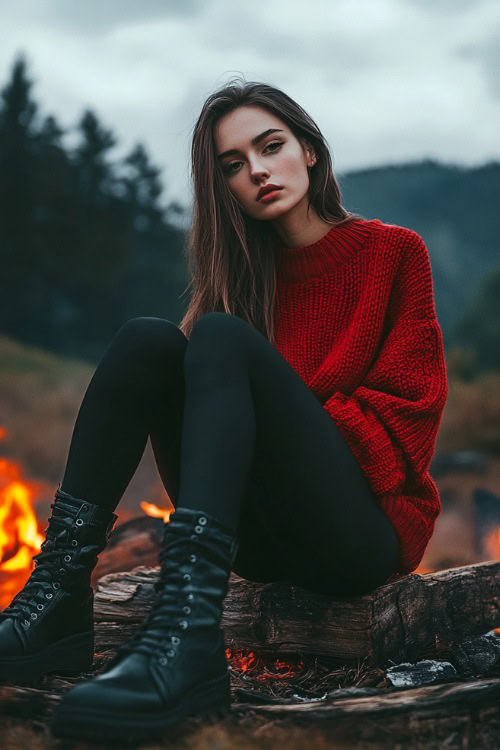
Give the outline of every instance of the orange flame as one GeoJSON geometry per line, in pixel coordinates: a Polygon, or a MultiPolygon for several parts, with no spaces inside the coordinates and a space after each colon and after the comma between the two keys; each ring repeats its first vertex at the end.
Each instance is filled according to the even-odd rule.
{"type": "Polygon", "coordinates": [[[500,560],[500,526],[499,526],[487,535],[484,540],[484,549],[486,553],[487,557],[493,560],[500,560]]]}
{"type": "MultiPolygon", "coordinates": [[[[33,568],[32,556],[39,552],[44,536],[40,533],[37,519],[33,509],[33,495],[37,485],[33,482],[29,484],[21,478],[21,472],[19,464],[0,457],[0,609],[6,608],[15,594],[19,591],[29,577],[33,568]]],[[[1,428],[1,437],[5,436],[5,429],[1,428]]]]}
{"type": "Polygon", "coordinates": [[[144,510],[147,515],[158,518],[163,518],[164,523],[168,523],[170,515],[174,512],[174,508],[169,508],[167,509],[161,508],[154,504],[146,501],[140,501],[140,507],[144,510]]]}

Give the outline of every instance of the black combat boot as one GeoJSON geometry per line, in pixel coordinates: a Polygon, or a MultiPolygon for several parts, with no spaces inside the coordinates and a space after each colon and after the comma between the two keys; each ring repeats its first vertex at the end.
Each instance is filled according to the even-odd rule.
{"type": "Polygon", "coordinates": [[[161,568],[153,607],[142,626],[129,643],[120,647],[103,674],[78,683],[64,695],[56,713],[52,728],[56,736],[83,738],[141,741],[164,735],[167,730],[186,716],[218,717],[228,712],[230,704],[230,678],[225,650],[224,634],[219,626],[222,614],[222,603],[228,589],[228,580],[239,542],[215,517],[203,511],[178,507],[165,526],[160,557],[161,568]]]}
{"type": "Polygon", "coordinates": [[[93,591],[90,582],[90,575],[97,562],[97,555],[104,549],[117,516],[104,508],[76,498],[58,488],[55,497],[40,553],[34,556],[35,567],[24,587],[0,615],[0,683],[35,684],[43,675],[53,672],[72,674],[87,670],[92,665],[94,653],[93,591]]]}

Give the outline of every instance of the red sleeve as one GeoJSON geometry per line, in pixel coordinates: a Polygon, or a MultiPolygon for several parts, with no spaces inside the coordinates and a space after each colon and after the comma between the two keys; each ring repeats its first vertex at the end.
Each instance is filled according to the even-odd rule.
{"type": "Polygon", "coordinates": [[[411,230],[405,230],[405,247],[391,290],[384,336],[377,356],[361,384],[350,394],[335,392],[323,405],[339,427],[369,481],[374,492],[381,494],[398,492],[406,482],[420,484],[433,456],[441,418],[448,392],[448,385],[442,333],[435,312],[430,261],[427,249],[421,237],[411,230]]]}

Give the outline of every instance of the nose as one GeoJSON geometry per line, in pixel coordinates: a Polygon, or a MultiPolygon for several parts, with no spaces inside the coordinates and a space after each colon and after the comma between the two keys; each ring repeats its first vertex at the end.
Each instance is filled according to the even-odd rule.
{"type": "Polygon", "coordinates": [[[270,174],[268,170],[262,165],[255,162],[250,165],[250,172],[252,180],[259,182],[264,178],[268,178],[270,174]]]}

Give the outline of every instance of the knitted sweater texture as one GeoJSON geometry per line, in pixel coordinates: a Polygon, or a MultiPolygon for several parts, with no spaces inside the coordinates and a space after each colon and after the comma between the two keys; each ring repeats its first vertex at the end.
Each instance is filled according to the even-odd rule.
{"type": "Polygon", "coordinates": [[[332,227],[325,236],[313,244],[297,248],[278,247],[276,254],[275,346],[318,398],[341,432],[365,475],[382,509],[393,525],[400,540],[399,569],[389,581],[416,570],[422,558],[441,510],[439,491],[428,470],[434,453],[436,440],[448,392],[448,384],[442,333],[436,314],[430,258],[424,241],[415,230],[374,220],[354,218],[343,224],[332,227]]]}

